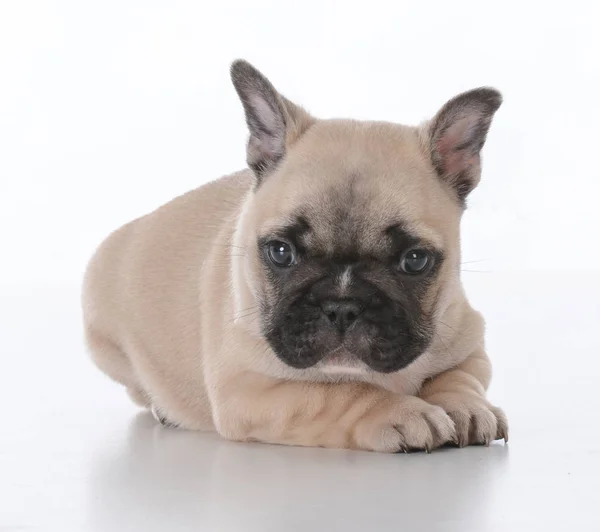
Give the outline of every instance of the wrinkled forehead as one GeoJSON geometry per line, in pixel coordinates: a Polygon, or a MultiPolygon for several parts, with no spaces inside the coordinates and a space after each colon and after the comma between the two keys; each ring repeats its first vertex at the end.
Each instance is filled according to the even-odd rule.
{"type": "Polygon", "coordinates": [[[394,195],[372,186],[366,186],[358,176],[349,176],[345,183],[311,195],[306,195],[291,211],[278,213],[264,221],[262,232],[264,237],[281,238],[306,248],[315,254],[326,256],[375,256],[383,254],[402,238],[407,245],[417,243],[441,250],[445,247],[444,235],[425,219],[419,216],[420,210],[408,200],[402,201],[394,195]]]}
{"type": "Polygon", "coordinates": [[[400,225],[417,240],[422,240],[441,250],[452,236],[450,228],[460,215],[456,204],[444,190],[419,144],[419,138],[415,129],[382,123],[366,123],[326,121],[308,131],[286,157],[280,169],[260,187],[262,229],[263,234],[285,227],[293,235],[301,235],[314,248],[329,253],[351,250],[362,253],[371,253],[386,242],[386,229],[400,225]]]}

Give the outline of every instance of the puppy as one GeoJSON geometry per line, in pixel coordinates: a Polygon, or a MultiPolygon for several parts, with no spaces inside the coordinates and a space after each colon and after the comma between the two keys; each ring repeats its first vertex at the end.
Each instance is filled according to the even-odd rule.
{"type": "Polygon", "coordinates": [[[85,336],[96,366],[125,387],[135,403],[152,409],[159,421],[184,428],[215,430],[226,439],[389,452],[432,449],[451,442],[461,446],[508,438],[505,414],[485,399],[492,372],[484,347],[484,320],[469,304],[461,287],[459,226],[467,197],[480,180],[480,154],[493,116],[501,104],[501,95],[494,89],[480,88],[459,95],[447,102],[433,119],[415,128],[383,122],[317,119],[278,93],[270,82],[251,65],[238,59],[231,67],[232,82],[242,102],[249,131],[247,154],[248,169],[207,184],[118,229],[103,242],[89,264],[84,280],[83,301],[85,336]]]}

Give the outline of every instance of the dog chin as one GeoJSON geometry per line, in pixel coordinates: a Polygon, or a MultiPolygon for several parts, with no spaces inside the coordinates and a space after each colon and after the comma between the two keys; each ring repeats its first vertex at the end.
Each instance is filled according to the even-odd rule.
{"type": "Polygon", "coordinates": [[[369,369],[367,365],[356,357],[347,352],[342,353],[338,352],[333,352],[322,360],[316,367],[323,373],[331,375],[358,375],[367,373],[369,369]]]}

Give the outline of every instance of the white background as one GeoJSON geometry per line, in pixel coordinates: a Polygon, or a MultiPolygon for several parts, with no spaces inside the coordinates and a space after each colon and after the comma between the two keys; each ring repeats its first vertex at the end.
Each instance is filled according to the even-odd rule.
{"type": "Polygon", "coordinates": [[[0,530],[87,531],[209,531],[303,532],[320,527],[327,530],[426,530],[430,532],[509,532],[600,530],[600,465],[598,412],[600,293],[599,196],[600,90],[600,2],[374,1],[139,0],[59,1],[0,0],[0,445],[0,530]],[[511,425],[510,444],[398,456],[232,443],[213,436],[162,428],[130,402],[122,388],[95,369],[83,347],[78,288],[86,262],[98,243],[114,228],[205,182],[244,167],[246,132],[242,109],[229,80],[229,64],[239,56],[252,61],[285,94],[318,116],[381,119],[415,124],[428,117],[457,92],[488,84],[503,91],[505,102],[497,114],[484,151],[483,183],[472,195],[464,223],[464,281],[471,300],[487,319],[486,346],[495,367],[489,399],[505,409],[511,425]]]}
{"type": "Polygon", "coordinates": [[[270,78],[279,90],[320,117],[353,117],[419,123],[456,93],[482,84],[501,89],[506,101],[496,117],[485,148],[483,182],[473,195],[464,225],[464,261],[483,260],[476,269],[488,271],[535,269],[594,269],[600,267],[596,230],[600,224],[598,151],[600,124],[599,2],[431,2],[413,1],[366,2],[172,1],[35,2],[1,0],[0,13],[0,280],[5,283],[34,280],[78,281],[91,252],[110,230],[187,190],[244,166],[246,131],[241,108],[228,77],[229,62],[240,56],[251,61],[270,78]]]}

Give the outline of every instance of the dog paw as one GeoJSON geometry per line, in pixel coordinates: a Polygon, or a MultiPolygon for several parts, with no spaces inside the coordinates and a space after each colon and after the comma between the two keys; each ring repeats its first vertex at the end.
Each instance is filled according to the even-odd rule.
{"type": "Polygon", "coordinates": [[[506,416],[500,408],[494,406],[485,399],[475,395],[451,392],[436,394],[425,398],[428,403],[442,408],[452,420],[456,429],[457,445],[461,447],[480,444],[489,445],[492,441],[503,439],[508,442],[508,424],[506,416]]]}
{"type": "Polygon", "coordinates": [[[359,447],[382,452],[409,452],[423,450],[428,452],[450,442],[457,442],[454,423],[442,408],[428,403],[416,397],[403,397],[383,411],[379,411],[377,416],[368,416],[355,433],[358,441],[363,440],[359,447]],[[362,436],[356,432],[362,432],[362,436]]]}
{"type": "Polygon", "coordinates": [[[152,404],[150,410],[155,420],[159,422],[162,426],[171,427],[176,427],[176,424],[170,422],[162,412],[156,405],[152,404]]]}

